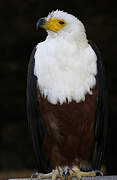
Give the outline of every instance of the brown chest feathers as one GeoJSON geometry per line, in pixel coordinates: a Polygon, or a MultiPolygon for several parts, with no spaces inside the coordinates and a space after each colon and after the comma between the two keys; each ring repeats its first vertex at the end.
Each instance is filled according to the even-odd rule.
{"type": "Polygon", "coordinates": [[[51,159],[52,164],[52,168],[58,165],[69,165],[81,160],[86,161],[90,161],[93,150],[94,142],[94,124],[97,102],[98,93],[97,86],[92,90],[93,94],[91,95],[87,94],[85,97],[85,101],[83,102],[77,103],[74,101],[68,104],[69,103],[63,103],[62,105],[58,104],[55,105],[48,102],[48,100],[42,97],[41,96],[39,89],[38,90],[38,98],[40,106],[39,106],[42,119],[43,119],[46,130],[46,133],[44,141],[44,148],[47,159],[51,159]]]}

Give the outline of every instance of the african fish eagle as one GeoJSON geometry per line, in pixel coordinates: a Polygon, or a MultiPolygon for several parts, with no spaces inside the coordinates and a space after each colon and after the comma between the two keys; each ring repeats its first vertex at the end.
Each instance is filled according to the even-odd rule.
{"type": "Polygon", "coordinates": [[[33,142],[34,149],[37,161],[37,166],[40,178],[50,177],[54,180],[58,177],[65,179],[74,176],[78,177],[79,179],[83,176],[95,176],[98,169],[100,171],[103,160],[107,134],[107,93],[106,89],[103,64],[102,63],[100,53],[96,46],[92,41],[88,41],[86,35],[84,26],[80,20],[76,17],[63,11],[57,10],[51,12],[47,17],[39,19],[37,23],[37,28],[41,27],[46,30],[48,35],[44,41],[37,44],[32,53],[28,68],[27,93],[27,106],[28,120],[33,142]]]}

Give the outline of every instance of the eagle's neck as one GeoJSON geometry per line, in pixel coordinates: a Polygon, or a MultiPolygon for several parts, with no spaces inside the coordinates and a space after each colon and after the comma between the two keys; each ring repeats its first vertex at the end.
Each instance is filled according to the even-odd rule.
{"type": "Polygon", "coordinates": [[[96,63],[97,58],[93,50],[89,44],[85,44],[85,46],[81,46],[79,42],[74,41],[66,40],[62,38],[48,38],[43,42],[38,44],[37,47],[35,55],[35,64],[34,73],[37,77],[37,83],[39,88],[42,95],[47,98],[50,103],[55,104],[59,103],[62,104],[65,102],[72,102],[70,101],[74,100],[77,102],[84,101],[85,99],[85,95],[88,94],[86,93],[91,94],[91,88],[95,87],[96,81],[95,76],[97,72],[97,68],[96,63]]]}

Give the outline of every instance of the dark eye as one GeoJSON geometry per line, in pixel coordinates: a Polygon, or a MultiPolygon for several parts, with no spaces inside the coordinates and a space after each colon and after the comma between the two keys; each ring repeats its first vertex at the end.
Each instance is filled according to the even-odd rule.
{"type": "Polygon", "coordinates": [[[59,21],[59,24],[64,24],[64,22],[63,21],[59,21]]]}

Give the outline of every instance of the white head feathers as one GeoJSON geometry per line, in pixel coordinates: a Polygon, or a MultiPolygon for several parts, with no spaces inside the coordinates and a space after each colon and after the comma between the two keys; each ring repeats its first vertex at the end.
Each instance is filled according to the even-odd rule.
{"type": "Polygon", "coordinates": [[[48,31],[48,34],[51,35],[55,36],[59,34],[64,37],[64,36],[69,39],[71,38],[72,39],[78,39],[80,40],[85,39],[86,41],[86,37],[84,25],[82,23],[79,19],[72,15],[67,13],[67,12],[62,11],[58,10],[54,11],[53,11],[47,16],[47,20],[49,20],[51,18],[64,19],[66,22],[67,23],[65,27],[56,33],[51,32],[53,31],[48,31]]]}
{"type": "Polygon", "coordinates": [[[48,35],[45,41],[37,45],[35,56],[35,64],[34,73],[37,77],[37,83],[42,95],[47,98],[49,102],[56,105],[58,101],[61,105],[62,104],[67,101],[70,102],[73,100],[77,102],[84,101],[86,93],[91,94],[91,88],[95,87],[96,81],[95,76],[97,73],[97,66],[96,62],[97,58],[95,53],[91,47],[88,43],[85,32],[85,29],[83,25],[77,18],[72,15],[68,14],[65,12],[57,10],[58,11],[54,11],[48,15],[47,20],[51,18],[56,18],[65,20],[67,24],[64,28],[57,32],[48,31],[48,35]]]}

